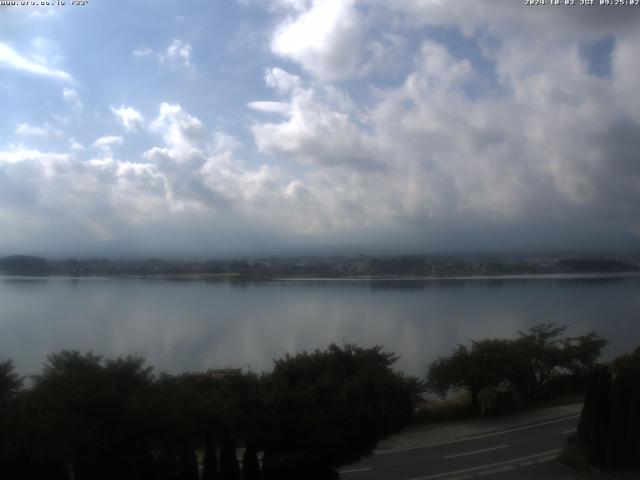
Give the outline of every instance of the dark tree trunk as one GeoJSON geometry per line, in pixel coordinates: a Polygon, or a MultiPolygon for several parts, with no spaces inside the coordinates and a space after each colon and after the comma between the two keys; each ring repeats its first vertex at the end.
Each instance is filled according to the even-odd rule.
{"type": "Polygon", "coordinates": [[[471,399],[471,403],[470,407],[473,412],[478,412],[480,409],[478,398],[479,393],[480,389],[477,387],[472,387],[470,391],[471,399]]]}
{"type": "Polygon", "coordinates": [[[198,471],[197,458],[195,452],[193,448],[189,446],[184,446],[181,451],[179,459],[179,471],[178,480],[198,480],[198,471]]]}
{"type": "Polygon", "coordinates": [[[260,480],[260,471],[258,458],[256,449],[253,443],[249,442],[246,447],[243,458],[242,476],[243,480],[260,480]]]}
{"type": "Polygon", "coordinates": [[[205,447],[203,465],[202,480],[219,480],[218,467],[218,459],[217,448],[214,440],[211,436],[207,436],[205,443],[205,447]]]}
{"type": "Polygon", "coordinates": [[[169,448],[166,448],[162,450],[158,459],[158,476],[159,480],[176,480],[177,476],[177,471],[176,456],[173,450],[169,448]]]}
{"type": "Polygon", "coordinates": [[[631,415],[630,409],[631,403],[632,387],[624,376],[620,376],[613,383],[611,391],[612,396],[611,401],[611,415],[608,434],[606,457],[605,461],[607,465],[623,466],[625,463],[625,445],[628,422],[631,415]]]}
{"type": "Polygon", "coordinates": [[[149,452],[145,452],[140,454],[136,461],[138,476],[139,480],[156,480],[157,476],[155,465],[155,461],[149,452]]]}
{"type": "Polygon", "coordinates": [[[630,415],[628,420],[627,429],[625,453],[625,457],[627,460],[628,466],[637,468],[640,467],[640,379],[635,379],[633,391],[631,398],[631,402],[630,415]]]}
{"type": "Polygon", "coordinates": [[[597,383],[594,406],[594,415],[592,419],[589,437],[588,456],[591,463],[595,466],[601,467],[606,465],[606,458],[610,419],[611,401],[611,374],[607,367],[603,367],[598,370],[597,383]]]}
{"type": "Polygon", "coordinates": [[[238,461],[236,455],[235,442],[230,438],[228,437],[223,440],[221,452],[220,465],[220,480],[240,480],[241,476],[238,461]]]}

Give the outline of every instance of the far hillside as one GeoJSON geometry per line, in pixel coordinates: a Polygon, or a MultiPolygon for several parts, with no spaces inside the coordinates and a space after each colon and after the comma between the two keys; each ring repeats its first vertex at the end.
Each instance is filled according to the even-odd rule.
{"type": "Polygon", "coordinates": [[[47,260],[43,258],[33,256],[21,255],[14,255],[0,259],[0,272],[1,272],[13,275],[31,275],[44,274],[49,272],[49,264],[47,260]]]}

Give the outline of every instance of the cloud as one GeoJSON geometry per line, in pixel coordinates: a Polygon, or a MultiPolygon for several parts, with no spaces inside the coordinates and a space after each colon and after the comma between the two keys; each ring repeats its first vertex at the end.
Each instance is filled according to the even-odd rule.
{"type": "Polygon", "coordinates": [[[355,0],[315,0],[308,8],[293,19],[287,19],[277,29],[272,39],[271,48],[275,54],[297,61],[306,69],[323,80],[339,80],[355,74],[359,66],[363,31],[355,7],[355,0]]]}
{"type": "Polygon", "coordinates": [[[68,142],[72,152],[77,153],[75,152],[80,152],[86,150],[84,146],[73,138],[69,138],[68,142]]]}
{"type": "Polygon", "coordinates": [[[132,53],[135,57],[139,57],[140,58],[149,56],[149,55],[153,54],[153,50],[147,47],[140,47],[135,49],[132,53]]]}
{"type": "Polygon", "coordinates": [[[22,137],[26,137],[34,139],[46,139],[56,137],[60,137],[65,136],[61,130],[57,129],[50,124],[46,122],[42,127],[34,126],[26,123],[22,123],[17,126],[15,131],[16,135],[22,137]]]}
{"type": "Polygon", "coordinates": [[[66,245],[72,249],[92,244],[115,240],[132,225],[151,220],[165,206],[163,201],[164,183],[162,177],[152,164],[136,164],[110,159],[96,160],[78,158],[75,154],[63,153],[54,154],[37,150],[19,149],[0,153],[0,219],[5,226],[14,228],[13,242],[28,248],[38,244],[37,239],[45,235],[50,247],[57,244],[59,249],[66,245]]]}
{"type": "Polygon", "coordinates": [[[274,113],[282,115],[286,115],[290,113],[291,109],[289,104],[281,102],[267,101],[254,101],[247,104],[249,107],[257,111],[268,113],[274,113]]]}
{"type": "Polygon", "coordinates": [[[267,85],[283,93],[288,93],[299,88],[302,84],[300,77],[289,73],[279,68],[275,67],[266,70],[265,75],[265,81],[267,85]]]}
{"type": "Polygon", "coordinates": [[[37,159],[42,165],[51,162],[66,160],[70,157],[66,154],[41,152],[42,151],[31,149],[17,149],[10,151],[0,151],[0,163],[11,164],[16,164],[25,161],[37,159]]]}
{"type": "Polygon", "coordinates": [[[37,61],[25,57],[17,52],[6,44],[0,43],[0,66],[4,66],[7,68],[35,75],[42,76],[62,81],[68,83],[74,83],[73,77],[68,73],[57,69],[51,68],[37,61]]]}
{"type": "MultiPolygon", "coordinates": [[[[488,27],[491,31],[515,37],[530,37],[543,38],[547,41],[599,38],[611,32],[623,34],[634,30],[637,20],[628,15],[622,10],[613,9],[606,5],[595,5],[584,8],[538,8],[524,9],[523,5],[509,0],[495,0],[489,9],[480,2],[472,0],[460,0],[451,4],[437,0],[391,0],[384,4],[389,11],[399,14],[404,26],[415,28],[426,25],[441,25],[458,27],[466,36],[471,36],[488,27]]],[[[365,0],[365,3],[374,4],[377,0],[365,0]]]]}
{"type": "Polygon", "coordinates": [[[186,68],[191,66],[191,60],[192,46],[184,41],[178,39],[174,39],[160,57],[161,61],[169,64],[173,68],[186,68]]]}
{"type": "Polygon", "coordinates": [[[119,145],[123,143],[123,137],[118,136],[109,135],[111,136],[106,136],[100,137],[94,141],[93,146],[96,147],[109,147],[113,145],[119,145]]]}
{"type": "MultiPolygon", "coordinates": [[[[479,97],[470,93],[481,75],[470,59],[457,57],[443,44],[428,39],[417,48],[412,67],[397,86],[376,89],[368,106],[359,105],[345,92],[316,81],[289,90],[289,101],[276,103],[251,102],[250,108],[284,114],[285,120],[256,122],[251,128],[259,150],[277,157],[285,157],[309,168],[307,184],[313,198],[318,198],[325,181],[331,181],[330,199],[315,206],[328,214],[333,231],[347,231],[359,223],[362,228],[406,228],[406,238],[422,238],[426,245],[464,244],[455,237],[473,232],[479,244],[491,245],[489,229],[505,235],[500,244],[527,242],[527,235],[534,235],[538,244],[553,242],[550,228],[579,244],[580,232],[590,231],[596,238],[632,238],[640,210],[639,173],[632,166],[633,136],[640,133],[639,122],[630,120],[636,111],[630,106],[640,97],[629,90],[638,74],[627,57],[632,41],[616,41],[613,54],[614,80],[592,76],[575,43],[551,48],[552,40],[532,48],[526,36],[509,35],[486,52],[494,63],[497,80],[504,91],[479,97]]],[[[267,82],[279,94],[288,91],[267,78],[267,82]]]]}
{"type": "Polygon", "coordinates": [[[159,114],[150,125],[151,131],[160,135],[169,149],[175,154],[177,158],[183,158],[199,151],[199,143],[202,139],[204,134],[204,128],[200,120],[186,112],[179,104],[161,103],[159,114]]]}
{"type": "Polygon", "coordinates": [[[303,11],[308,8],[312,0],[236,0],[241,4],[247,6],[257,5],[264,8],[265,7],[271,10],[276,11],[284,10],[285,11],[293,10],[298,12],[303,11]]]}
{"type": "Polygon", "coordinates": [[[143,129],[144,123],[144,119],[142,115],[138,111],[131,107],[125,107],[123,104],[120,108],[110,107],[111,111],[118,119],[124,127],[126,131],[130,132],[143,129]]]}
{"type": "Polygon", "coordinates": [[[82,108],[82,102],[79,94],[76,89],[67,87],[65,87],[62,94],[65,101],[74,108],[78,109],[82,108]]]}
{"type": "Polygon", "coordinates": [[[173,39],[167,47],[161,51],[157,51],[147,47],[139,47],[133,50],[133,56],[140,59],[147,58],[154,59],[161,64],[167,65],[172,69],[187,69],[192,68],[191,58],[192,50],[192,45],[180,39],[173,39]]]}
{"type": "MultiPolygon", "coordinates": [[[[120,104],[122,82],[131,82],[134,71],[113,72],[105,89],[83,88],[84,103],[100,100],[95,115],[60,117],[53,102],[8,112],[20,124],[0,147],[0,225],[16,239],[50,238],[60,231],[72,232],[78,242],[96,240],[150,248],[161,242],[183,252],[200,243],[202,250],[244,246],[250,254],[265,244],[301,247],[357,245],[367,250],[436,250],[462,248],[610,246],[633,240],[640,234],[640,171],[636,160],[640,135],[640,71],[635,61],[640,18],[618,9],[585,8],[527,9],[514,2],[498,0],[490,8],[478,1],[447,2],[428,0],[301,0],[243,1],[267,10],[249,20],[270,41],[266,49],[219,54],[185,90],[182,75],[160,75],[146,84],[140,102],[156,102],[158,111],[145,117],[131,106],[120,104]],[[586,45],[608,44],[600,53],[607,67],[594,75],[593,54],[586,45]],[[102,135],[115,118],[122,126],[124,136],[102,135]],[[48,130],[62,127],[88,146],[48,130]],[[115,117],[104,122],[104,104],[115,117]],[[267,92],[254,87],[261,76],[267,92]]],[[[193,48],[183,40],[166,37],[155,51],[142,46],[133,54],[169,69],[193,68],[193,48]]],[[[22,58],[53,71],[60,59],[43,53],[52,47],[41,40],[20,51],[22,58]]],[[[134,81],[131,93],[143,91],[134,81]]],[[[202,42],[220,38],[195,36],[202,42]]],[[[126,45],[129,52],[140,43],[126,45]]]]}
{"type": "Polygon", "coordinates": [[[236,158],[235,150],[241,145],[234,137],[219,129],[209,136],[203,123],[180,105],[163,103],[151,129],[161,140],[135,162],[120,159],[107,148],[114,145],[122,145],[122,150],[126,150],[126,138],[105,135],[94,142],[94,148],[104,149],[107,154],[100,158],[92,158],[70,139],[71,152],[51,153],[21,147],[0,153],[0,220],[4,226],[15,228],[16,238],[35,238],[46,235],[51,245],[62,245],[63,239],[55,233],[59,227],[74,233],[64,244],[101,242],[102,246],[135,236],[158,245],[153,239],[161,231],[167,232],[162,245],[170,245],[169,239],[180,242],[171,231],[176,231],[176,224],[184,225],[177,233],[197,230],[207,238],[223,235],[230,241],[215,248],[229,251],[251,241],[238,238],[256,239],[279,231],[307,231],[320,220],[318,216],[313,216],[313,196],[302,179],[296,179],[277,166],[251,165],[236,158]]]}
{"type": "MultiPolygon", "coordinates": [[[[336,166],[352,167],[358,169],[379,169],[383,164],[369,150],[369,139],[354,125],[352,105],[347,96],[333,89],[325,89],[310,87],[303,88],[301,83],[297,83],[297,88],[290,92],[291,97],[289,102],[278,102],[258,101],[247,104],[252,109],[269,113],[275,113],[286,116],[285,120],[278,123],[256,123],[251,127],[258,149],[263,152],[278,156],[286,156],[302,164],[331,167],[336,166]]],[[[272,82],[273,76],[267,75],[265,80],[278,91],[282,91],[282,82],[272,82]]],[[[277,79],[292,77],[280,69],[277,79]]]]}

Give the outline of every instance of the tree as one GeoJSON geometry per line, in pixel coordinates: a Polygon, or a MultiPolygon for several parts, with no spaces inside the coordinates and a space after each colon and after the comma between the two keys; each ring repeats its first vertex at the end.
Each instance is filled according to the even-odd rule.
{"type": "Polygon", "coordinates": [[[266,389],[265,457],[263,461],[266,478],[300,478],[302,467],[306,478],[330,478],[335,467],[358,460],[371,452],[379,440],[401,429],[409,420],[422,390],[421,382],[391,370],[398,357],[377,347],[366,349],[350,345],[342,347],[331,345],[326,351],[302,352],[276,361],[273,372],[265,378],[266,389]]]}
{"type": "Polygon", "coordinates": [[[228,436],[222,441],[222,446],[220,460],[220,480],[240,480],[241,475],[236,453],[235,442],[228,436]]]}
{"type": "Polygon", "coordinates": [[[202,480],[219,480],[218,471],[218,462],[217,451],[215,441],[212,435],[208,434],[205,439],[205,445],[203,463],[202,480]]]}
{"type": "Polygon", "coordinates": [[[633,353],[618,357],[611,366],[599,366],[591,371],[588,376],[587,391],[578,430],[579,439],[583,442],[589,462],[595,466],[629,467],[636,468],[640,466],[640,347],[633,353]]]}
{"type": "Polygon", "coordinates": [[[14,255],[0,259],[0,270],[12,275],[37,275],[46,274],[49,270],[49,265],[46,259],[38,257],[23,255],[14,255]]]}
{"type": "Polygon", "coordinates": [[[242,472],[242,476],[243,480],[260,480],[260,470],[256,447],[253,443],[248,443],[246,446],[245,451],[243,455],[242,472]]]}
{"type": "Polygon", "coordinates": [[[568,372],[581,377],[596,364],[596,360],[600,357],[602,349],[608,342],[593,331],[578,337],[561,337],[568,327],[551,324],[541,324],[530,328],[527,333],[519,332],[520,337],[514,342],[515,360],[518,365],[518,374],[513,380],[523,397],[530,399],[536,396],[540,390],[544,388],[553,377],[563,372],[568,372]]]}
{"type": "Polygon", "coordinates": [[[431,390],[443,396],[452,389],[462,389],[469,391],[471,402],[471,408],[476,411],[479,407],[478,396],[483,389],[496,388],[514,376],[513,350],[511,341],[500,339],[486,339],[484,340],[471,342],[471,349],[460,344],[449,357],[441,357],[432,363],[429,370],[427,383],[431,390]]]}
{"type": "Polygon", "coordinates": [[[179,472],[178,476],[179,480],[198,480],[198,466],[196,454],[194,448],[188,444],[184,444],[180,452],[178,468],[179,472]]]}
{"type": "Polygon", "coordinates": [[[8,360],[0,364],[0,478],[10,478],[15,475],[16,469],[21,466],[15,462],[19,448],[20,442],[18,439],[20,433],[16,422],[19,415],[19,409],[16,399],[22,388],[23,379],[15,372],[15,368],[12,361],[8,360]]]}
{"type": "Polygon", "coordinates": [[[566,357],[564,367],[568,369],[572,374],[579,375],[584,375],[596,366],[603,348],[608,344],[607,340],[601,337],[595,332],[591,331],[584,335],[563,340],[563,347],[566,357]]]}
{"type": "Polygon", "coordinates": [[[35,377],[33,389],[29,397],[31,408],[30,421],[34,428],[32,456],[47,464],[52,462],[61,465],[71,465],[77,479],[126,478],[126,474],[139,477],[146,468],[151,444],[150,433],[153,420],[148,414],[147,404],[150,387],[153,379],[150,368],[144,366],[144,360],[139,357],[128,357],[105,362],[98,356],[71,351],[64,351],[48,357],[41,375],[35,377]]]}
{"type": "Polygon", "coordinates": [[[518,391],[522,399],[529,400],[534,398],[549,385],[551,380],[560,375],[570,375],[581,380],[583,384],[586,372],[594,366],[607,342],[593,331],[578,337],[562,337],[566,327],[549,324],[541,324],[533,327],[526,332],[519,332],[519,338],[514,340],[504,339],[486,339],[478,341],[472,341],[470,347],[461,344],[448,356],[439,358],[431,364],[427,377],[430,390],[443,396],[451,390],[461,389],[468,391],[471,399],[471,409],[478,409],[478,395],[482,389],[494,389],[505,386],[518,391]]]}
{"type": "Polygon", "coordinates": [[[24,380],[15,372],[15,368],[12,360],[8,360],[0,363],[0,405],[4,404],[9,401],[15,398],[21,388],[24,380]]]}

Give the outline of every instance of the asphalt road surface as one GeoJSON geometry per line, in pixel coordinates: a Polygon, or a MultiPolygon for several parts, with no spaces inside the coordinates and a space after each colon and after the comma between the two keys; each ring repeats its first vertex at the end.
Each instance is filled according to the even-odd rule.
{"type": "Polygon", "coordinates": [[[461,439],[401,449],[381,450],[358,463],[342,469],[340,479],[345,480],[461,480],[475,478],[488,478],[495,474],[518,469],[555,459],[571,434],[575,431],[580,415],[569,416],[461,439]]]}

